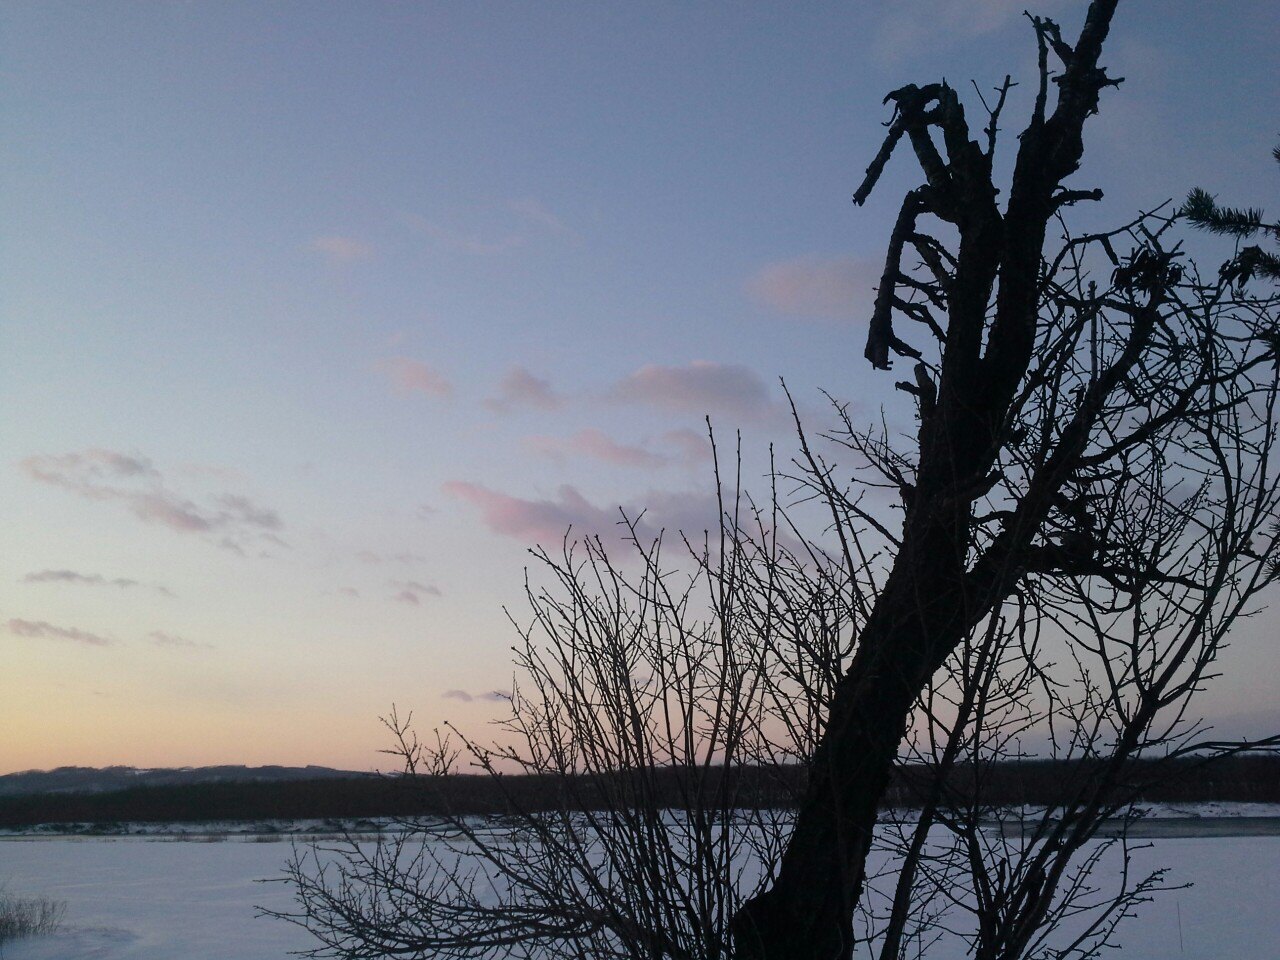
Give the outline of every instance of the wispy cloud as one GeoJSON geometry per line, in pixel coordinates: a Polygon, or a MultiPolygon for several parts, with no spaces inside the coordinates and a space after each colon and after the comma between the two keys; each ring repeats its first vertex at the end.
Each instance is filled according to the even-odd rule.
{"type": "Polygon", "coordinates": [[[499,691],[489,691],[473,694],[467,691],[459,689],[450,689],[441,694],[443,699],[455,700],[466,703],[478,701],[498,702],[508,700],[509,696],[499,691]]]}
{"type": "MultiPolygon", "coordinates": [[[[282,522],[277,511],[259,506],[243,495],[233,494],[224,494],[215,499],[222,511],[221,517],[265,530],[279,530],[282,526],[282,522]]],[[[278,545],[283,545],[277,536],[270,539],[278,545]]]]}
{"type": "Polygon", "coordinates": [[[530,408],[547,411],[560,408],[564,403],[564,399],[554,391],[548,381],[534,375],[523,367],[515,367],[508,372],[499,384],[497,397],[484,400],[484,406],[492,412],[506,414],[522,408],[530,408]]]}
{"type": "Polygon", "coordinates": [[[700,360],[682,366],[644,365],[621,380],[610,391],[611,398],[617,401],[639,403],[670,411],[699,415],[720,414],[735,419],[777,422],[780,417],[785,418],[785,410],[773,397],[765,381],[756,373],[745,366],[700,360]]]}
{"type": "Polygon", "coordinates": [[[10,633],[25,638],[65,641],[92,646],[107,646],[114,642],[105,637],[81,629],[56,626],[45,621],[32,621],[14,618],[8,621],[7,626],[10,633]]]}
{"type": "Polygon", "coordinates": [[[526,446],[536,454],[556,460],[562,460],[569,456],[580,456],[617,466],[640,469],[650,469],[663,467],[672,463],[672,458],[638,446],[621,444],[597,429],[585,428],[566,438],[543,436],[533,436],[525,439],[526,446]]]}
{"type": "Polygon", "coordinates": [[[378,362],[377,369],[385,375],[397,392],[408,394],[415,392],[442,398],[451,396],[453,392],[452,384],[442,375],[421,361],[406,357],[394,357],[378,362]]]}
{"type": "Polygon", "coordinates": [[[551,544],[560,541],[571,528],[574,536],[598,536],[615,547],[630,535],[622,524],[623,515],[636,521],[636,532],[641,538],[650,539],[663,530],[680,530],[692,534],[715,527],[718,522],[718,502],[711,494],[661,491],[651,492],[628,504],[596,505],[570,485],[560,486],[554,499],[526,499],[496,491],[482,484],[453,480],[444,485],[444,493],[471,504],[479,510],[482,521],[491,532],[527,543],[551,544]]]}
{"type": "Polygon", "coordinates": [[[101,449],[90,450],[60,455],[35,455],[20,462],[20,469],[32,480],[65,490],[90,501],[120,503],[143,522],[159,524],[180,533],[221,534],[218,543],[243,553],[247,542],[264,540],[285,545],[275,532],[284,527],[277,511],[259,506],[243,495],[230,493],[215,494],[200,503],[168,487],[160,473],[147,458],[101,449]]]}
{"type": "Polygon", "coordinates": [[[148,633],[148,640],[155,646],[174,649],[209,650],[214,649],[214,645],[207,642],[192,641],[183,637],[157,630],[148,633]]]}
{"type": "Polygon", "coordinates": [[[880,271],[879,265],[872,261],[856,257],[824,258],[811,257],[774,262],[763,266],[747,283],[747,291],[757,302],[781,314],[805,318],[845,320],[861,318],[869,313],[880,271]]]}
{"type": "Polygon", "coordinates": [[[23,461],[22,466],[34,478],[56,485],[74,485],[88,487],[94,483],[139,477],[158,478],[159,474],[148,459],[142,457],[124,454],[106,449],[96,448],[77,453],[35,456],[23,461]]]}
{"type": "Polygon", "coordinates": [[[367,243],[348,236],[332,234],[314,237],[308,245],[311,250],[322,255],[334,263],[350,263],[371,258],[374,252],[372,246],[367,243]]]}
{"type": "Polygon", "coordinates": [[[160,584],[145,583],[129,578],[107,578],[100,574],[85,574],[69,570],[45,570],[26,574],[23,578],[24,583],[58,583],[91,586],[109,586],[123,589],[142,588],[153,590],[167,597],[173,597],[174,593],[168,588],[160,584]]]}
{"type": "Polygon", "coordinates": [[[421,604],[425,597],[441,597],[442,593],[439,588],[434,585],[421,583],[416,581],[394,581],[389,581],[391,587],[397,591],[391,598],[396,601],[416,606],[421,604]]]}

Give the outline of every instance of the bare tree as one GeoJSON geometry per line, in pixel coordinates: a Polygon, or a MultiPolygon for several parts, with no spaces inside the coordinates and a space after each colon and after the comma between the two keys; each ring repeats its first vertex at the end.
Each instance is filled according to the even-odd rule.
{"type": "MultiPolygon", "coordinates": [[[[883,960],[923,955],[937,938],[960,938],[976,958],[1092,958],[1122,918],[1166,881],[1136,870],[1125,828],[1151,763],[1208,762],[1241,746],[1209,742],[1192,709],[1230,632],[1276,576],[1278,491],[1274,462],[1280,338],[1274,294],[1253,296],[1232,277],[1202,278],[1177,249],[1178,217],[1151,211],[1108,233],[1073,234],[1068,208],[1102,193],[1065,186],[1082,158],[1084,125],[1112,80],[1099,64],[1116,0],[1093,0],[1074,45],[1050,19],[1030,18],[1040,55],[1037,84],[1003,207],[992,171],[1010,80],[983,102],[986,123],[975,137],[957,92],[944,83],[894,90],[887,138],[854,198],[861,204],[905,140],[925,178],[902,202],[870,324],[866,356],[880,370],[906,357],[916,420],[908,435],[860,425],[837,403],[838,427],[814,438],[799,427],[799,455],[773,482],[789,484],[786,510],[775,494],[759,509],[733,485],[715,537],[683,542],[679,564],[632,532],[633,559],[611,557],[598,540],[539,556],[550,585],[529,584],[533,626],[522,628],[511,714],[495,746],[463,740],[465,751],[502,786],[506,770],[548,778],[556,802],[528,807],[511,791],[505,827],[461,816],[405,824],[393,843],[318,852],[293,864],[302,921],[321,937],[320,955],[600,957],[842,960],[860,949],[883,960]],[[1062,763],[1057,792],[1035,809],[1001,807],[990,786],[1009,761],[1035,754],[1062,763]],[[911,810],[879,822],[886,799],[911,810]]],[[[424,756],[411,739],[399,747],[411,774],[424,756]]]]}
{"type": "MultiPolygon", "coordinates": [[[[287,917],[310,928],[321,940],[317,955],[349,957],[430,956],[721,958],[732,955],[730,921],[747,895],[760,888],[781,851],[829,696],[853,629],[846,599],[833,589],[837,567],[816,578],[810,557],[795,555],[776,519],[739,496],[725,512],[719,538],[680,542],[683,563],[667,564],[662,541],[644,542],[632,522],[629,555],[611,557],[599,539],[565,544],[559,557],[537,550],[540,571],[551,582],[527,586],[531,622],[517,623],[516,682],[497,743],[486,746],[455,732],[470,760],[491,776],[505,801],[498,819],[458,815],[398,821],[384,841],[373,845],[357,840],[296,856],[288,871],[303,909],[287,917]],[[541,789],[505,790],[509,774],[523,774],[541,789]]],[[[451,740],[422,744],[395,714],[388,720],[410,789],[433,790],[457,756],[451,740]]]]}
{"type": "MultiPolygon", "coordinates": [[[[1197,623],[1207,621],[1221,592],[1240,581],[1240,564],[1266,570],[1251,540],[1270,518],[1272,478],[1268,472],[1275,339],[1269,314],[1214,316],[1222,291],[1189,291],[1175,252],[1140,222],[1141,244],[1122,261],[1108,237],[1081,237],[1051,261],[1043,255],[1048,228],[1073,204],[1102,194],[1063,185],[1082,159],[1084,122],[1097,110],[1102,89],[1116,85],[1099,63],[1117,0],[1093,0],[1074,45],[1051,20],[1031,18],[1039,46],[1039,77],[1030,120],[1021,133],[1007,203],[1001,209],[992,169],[1008,81],[989,110],[982,143],[975,139],[957,93],[943,82],[890,93],[895,119],[854,200],[865,201],[897,146],[909,143],[926,181],[906,196],[893,232],[870,326],[866,357],[881,369],[896,355],[915,361],[913,380],[900,385],[916,397],[920,424],[911,452],[881,456],[884,476],[900,492],[904,516],[889,574],[861,631],[852,664],[840,681],[792,833],[771,889],[750,901],[735,922],[746,955],[824,960],[852,955],[851,918],[863,890],[876,813],[914,708],[933,677],[980,627],[1036,581],[1039,595],[1079,583],[1072,595],[1097,631],[1097,591],[1115,590],[1130,607],[1148,613],[1134,598],[1181,581],[1165,552],[1174,533],[1197,534],[1216,545],[1206,557],[1216,581],[1185,581],[1208,606],[1197,623]],[[1091,245],[1115,263],[1111,284],[1100,290],[1088,281],[1091,245]],[[895,319],[922,330],[928,347],[915,346],[896,331],[895,319]],[[1169,464],[1170,448],[1185,451],[1187,463],[1169,464]],[[929,220],[948,229],[941,237],[926,232],[929,220]],[[908,252],[919,258],[922,270],[907,270],[908,252]]],[[[1166,684],[1206,633],[1202,626],[1149,679],[1131,670],[1108,677],[1116,684],[1131,683],[1133,732],[1116,740],[1120,756],[1166,705],[1166,684]]],[[[857,450],[874,455],[886,447],[882,438],[850,437],[857,450]]],[[[1108,671],[1112,651],[1101,636],[1094,642],[1108,671]]],[[[989,956],[1017,956],[1011,943],[989,956]]]]}

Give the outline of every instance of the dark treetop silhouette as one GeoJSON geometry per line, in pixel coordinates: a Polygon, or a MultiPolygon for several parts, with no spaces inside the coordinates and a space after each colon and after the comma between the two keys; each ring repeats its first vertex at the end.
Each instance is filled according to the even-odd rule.
{"type": "Polygon", "coordinates": [[[1008,596],[1019,574],[1031,565],[1039,534],[1060,492],[1078,480],[1087,444],[1110,393],[1143,355],[1171,282],[1165,257],[1153,253],[1146,288],[1133,290],[1129,344],[1083,393],[1073,417],[1032,475],[1026,490],[980,555],[974,556],[975,505],[998,482],[997,461],[1022,417],[1019,402],[1035,353],[1043,292],[1042,256],[1048,224],[1063,206],[1099,194],[1065,189],[1062,182],[1077,170],[1083,153],[1082,128],[1097,110],[1101,90],[1117,84],[1098,63],[1117,3],[1113,0],[1092,2],[1078,40],[1071,46],[1049,20],[1033,20],[1040,51],[1040,84],[1030,120],[1021,136],[1007,207],[1001,212],[991,170],[1003,93],[988,119],[986,147],[975,140],[955,91],[944,83],[904,87],[887,96],[896,111],[886,139],[853,199],[860,204],[869,196],[896,146],[906,137],[926,180],[905,197],[892,236],[870,326],[865,356],[877,368],[888,369],[892,354],[920,361],[922,353],[895,334],[894,313],[927,318],[926,307],[904,306],[902,256],[911,247],[934,272],[933,304],[945,310],[939,374],[917,365],[920,408],[919,453],[914,482],[903,491],[906,516],[895,562],[863,630],[852,665],[837,687],[824,737],[813,760],[811,781],[773,887],[746,905],[736,920],[740,945],[762,957],[823,960],[851,955],[853,910],[860,894],[877,809],[912,708],[928,681],[966,634],[1008,596]],[[918,229],[926,215],[952,225],[960,238],[954,255],[918,229]],[[1050,82],[1049,56],[1059,59],[1063,71],[1050,82]]]}
{"type": "MultiPolygon", "coordinates": [[[[885,141],[853,199],[861,204],[873,189],[891,155],[905,137],[926,179],[905,197],[893,231],[870,325],[866,356],[876,368],[887,368],[893,355],[916,360],[914,383],[899,384],[919,399],[918,454],[910,482],[897,472],[905,517],[893,566],[859,635],[857,653],[835,692],[828,723],[812,763],[810,783],[772,888],[748,902],[735,920],[739,946],[750,956],[824,959],[851,955],[853,910],[861,894],[877,809],[912,711],[931,679],[970,632],[1013,594],[1026,573],[1107,575],[1118,553],[1094,527],[1091,488],[1105,484],[1111,499],[1133,476],[1125,454],[1176,421],[1209,425],[1217,402],[1244,399],[1213,386],[1220,376],[1231,382],[1252,364],[1211,369],[1175,385],[1151,374],[1163,349],[1185,345],[1162,343],[1168,315],[1176,314],[1182,271],[1155,238],[1115,271],[1113,292],[1061,304],[1087,318],[1093,365],[1070,398],[1054,397],[1056,425],[1044,432],[1004,510],[980,517],[982,503],[1012,478],[1005,463],[1034,425],[1026,402],[1060,375],[1063,359],[1041,335],[1055,277],[1042,259],[1047,227],[1065,206],[1102,195],[1063,186],[1081,163],[1085,122],[1097,111],[1101,92],[1121,81],[1108,76],[1099,59],[1117,3],[1094,0],[1074,45],[1051,20],[1031,18],[1039,45],[1040,78],[1031,118],[1022,132],[1006,208],[999,207],[991,168],[1006,85],[988,116],[985,146],[976,141],[955,91],[944,83],[900,88],[886,97],[896,111],[885,141]],[[919,322],[936,337],[939,362],[932,366],[894,330],[895,315],[919,322]],[[1108,357],[1097,362],[1098,311],[1115,309],[1124,319],[1110,329],[1108,357]],[[921,229],[926,216],[950,224],[959,240],[953,252],[921,229]],[[923,283],[902,269],[909,249],[929,268],[923,283]],[[1072,528],[1056,542],[1044,541],[1056,518],[1072,528]],[[1059,61],[1062,72],[1050,78],[1049,58],[1059,61]]],[[[1017,956],[1017,936],[991,953],[1017,956]]],[[[1199,338],[1202,358],[1212,350],[1210,334],[1199,338]]],[[[1030,898],[1027,921],[1034,920],[1038,898],[1030,898]]]]}
{"type": "MultiPolygon", "coordinates": [[[[1193,224],[1212,233],[1233,237],[1239,240],[1250,239],[1260,234],[1273,242],[1280,242],[1280,221],[1267,223],[1263,210],[1256,208],[1234,208],[1219,205],[1214,197],[1202,188],[1194,188],[1183,205],[1182,213],[1193,224]]],[[[1254,243],[1240,249],[1236,256],[1222,266],[1221,276],[1231,282],[1245,284],[1256,275],[1280,283],[1280,256],[1254,243]]],[[[1280,164],[1280,145],[1272,150],[1272,157],[1280,164]]]]}

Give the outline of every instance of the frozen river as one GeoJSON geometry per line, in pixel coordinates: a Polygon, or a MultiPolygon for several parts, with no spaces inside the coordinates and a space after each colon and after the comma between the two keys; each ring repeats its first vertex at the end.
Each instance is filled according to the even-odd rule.
{"type": "MultiPolygon", "coordinates": [[[[288,888],[254,881],[279,876],[289,845],[233,837],[217,843],[130,838],[16,840],[0,841],[0,878],[14,894],[41,894],[67,902],[64,930],[55,936],[18,942],[0,950],[2,960],[285,960],[290,953],[312,945],[306,932],[275,920],[254,918],[255,904],[285,909],[290,903],[288,888]]],[[[1280,836],[1154,839],[1152,849],[1139,852],[1140,864],[1172,866],[1171,882],[1194,882],[1194,888],[1163,894],[1123,928],[1117,960],[1215,960],[1226,957],[1247,958],[1280,957],[1280,836]]],[[[957,960],[953,955],[929,954],[937,960],[957,960]]]]}

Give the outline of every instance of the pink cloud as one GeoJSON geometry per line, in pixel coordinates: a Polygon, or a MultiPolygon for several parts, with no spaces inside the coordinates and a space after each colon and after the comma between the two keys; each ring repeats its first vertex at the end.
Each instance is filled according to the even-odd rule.
{"type": "Polygon", "coordinates": [[[146,584],[132,578],[107,578],[100,574],[85,574],[65,569],[47,570],[29,573],[22,578],[24,583],[55,583],[94,586],[108,586],[120,588],[149,588],[167,597],[175,597],[174,593],[167,587],[161,584],[146,584]]]}
{"type": "Polygon", "coordinates": [[[175,497],[165,492],[154,493],[132,493],[126,495],[133,511],[138,518],[148,522],[155,522],[179,531],[196,532],[205,532],[211,530],[214,525],[214,519],[201,513],[193,502],[175,497]]]}
{"type": "Polygon", "coordinates": [[[829,259],[805,258],[776,262],[763,266],[747,283],[748,292],[761,304],[782,314],[801,317],[845,320],[857,318],[869,312],[880,272],[880,266],[869,260],[851,257],[829,259]]]}
{"type": "Polygon", "coordinates": [[[373,254],[373,248],[368,244],[348,236],[336,235],[325,235],[314,238],[309,245],[310,249],[325,256],[329,260],[336,263],[348,263],[369,259],[373,254]]]}
{"type": "Polygon", "coordinates": [[[563,406],[564,399],[556,394],[547,380],[537,377],[523,367],[514,367],[506,374],[499,385],[498,396],[484,401],[485,407],[493,412],[503,414],[509,413],[519,408],[533,408],[543,410],[553,410],[563,406]]]}
{"type": "Polygon", "coordinates": [[[399,591],[391,598],[396,601],[416,606],[421,604],[423,597],[441,597],[442,593],[436,585],[424,584],[414,581],[390,581],[390,585],[399,591]]]}
{"type": "Polygon", "coordinates": [[[401,393],[419,392],[430,396],[447,397],[453,394],[453,386],[442,375],[418,360],[405,357],[393,357],[380,362],[377,366],[380,371],[385,374],[395,389],[401,393]]]}
{"type": "Polygon", "coordinates": [[[671,458],[651,451],[639,446],[620,444],[597,429],[585,428],[567,438],[536,436],[527,438],[526,444],[536,453],[556,459],[561,459],[568,455],[581,456],[618,466],[642,469],[662,468],[671,462],[671,458]]]}
{"type": "Polygon", "coordinates": [[[81,490],[91,489],[94,484],[104,481],[146,476],[153,477],[159,476],[148,459],[103,449],[92,449],[81,452],[58,455],[38,455],[25,459],[19,466],[32,478],[48,484],[81,490]]]}
{"type": "Polygon", "coordinates": [[[700,415],[721,414],[737,418],[763,420],[776,418],[783,411],[773,399],[764,380],[752,370],[740,365],[698,360],[683,366],[644,365],[618,382],[611,391],[612,398],[620,401],[642,403],[663,409],[700,415]]]}
{"type": "Polygon", "coordinates": [[[7,626],[9,631],[16,636],[37,639],[49,639],[66,641],[95,646],[106,646],[112,643],[110,639],[80,629],[59,627],[44,621],[31,621],[15,618],[9,620],[7,626]]]}
{"type": "Polygon", "coordinates": [[[693,464],[710,461],[712,457],[712,449],[709,437],[705,431],[698,431],[686,428],[666,431],[662,436],[663,441],[678,451],[678,458],[689,464],[693,464]]]}
{"type": "Polygon", "coordinates": [[[653,491],[631,504],[601,506],[592,503],[570,485],[559,486],[555,499],[525,499],[495,491],[481,484],[453,480],[443,486],[445,494],[470,503],[479,510],[482,521],[490,531],[528,543],[558,543],[570,529],[574,537],[599,536],[612,546],[621,543],[629,536],[622,522],[623,514],[636,521],[637,534],[644,539],[653,539],[661,530],[682,531],[692,534],[716,527],[718,522],[718,503],[712,494],[653,491]]]}
{"type": "Polygon", "coordinates": [[[224,540],[243,551],[243,541],[267,539],[279,545],[286,544],[271,532],[281,529],[283,524],[277,512],[257,505],[243,495],[228,493],[214,496],[202,505],[166,486],[160,472],[145,458],[99,449],[60,455],[35,455],[20,462],[19,467],[32,480],[62,489],[92,501],[121,503],[139,519],[185,533],[223,532],[224,540]]]}
{"type": "Polygon", "coordinates": [[[559,488],[556,500],[528,500],[510,496],[478,484],[460,481],[451,481],[444,484],[442,489],[448,495],[470,503],[479,509],[484,523],[492,532],[527,542],[558,541],[569,527],[584,528],[583,532],[607,532],[619,520],[618,513],[593,506],[572,487],[565,484],[559,488]]]}

